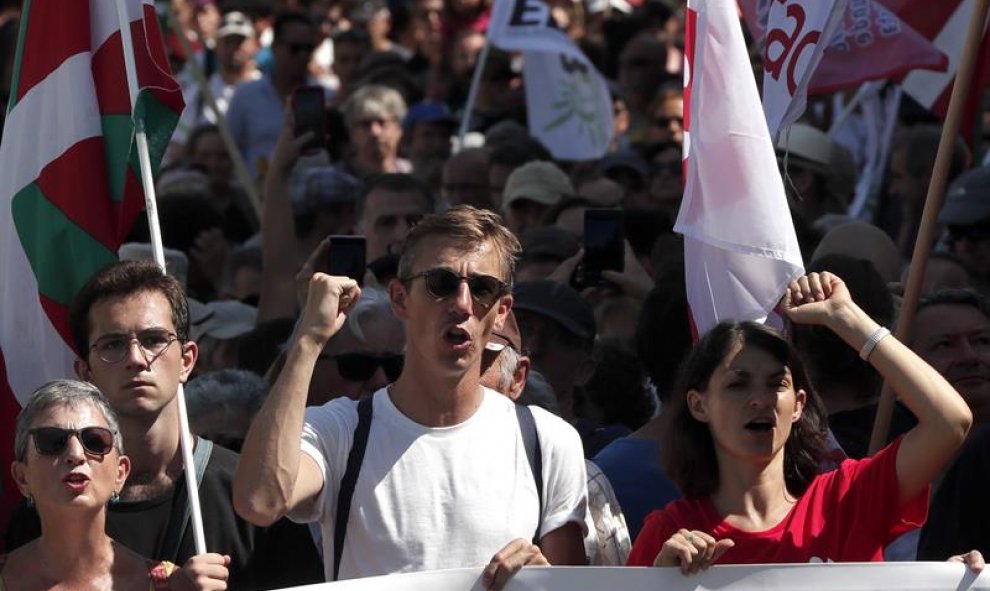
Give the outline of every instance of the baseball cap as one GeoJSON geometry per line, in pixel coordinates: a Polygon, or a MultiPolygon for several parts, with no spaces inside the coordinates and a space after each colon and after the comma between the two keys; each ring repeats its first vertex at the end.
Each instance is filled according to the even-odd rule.
{"type": "Polygon", "coordinates": [[[580,239],[570,231],[554,226],[545,226],[528,229],[524,232],[521,239],[522,251],[522,258],[527,260],[548,258],[562,261],[576,254],[581,246],[580,239]]]}
{"type": "Polygon", "coordinates": [[[521,334],[513,312],[511,308],[501,330],[497,330],[493,331],[489,341],[486,345],[486,349],[492,351],[500,351],[508,345],[521,354],[522,350],[521,334]]]}
{"type": "Polygon", "coordinates": [[[825,133],[815,127],[802,123],[796,123],[780,134],[776,146],[778,155],[782,157],[784,152],[788,152],[791,158],[796,157],[815,165],[828,167],[832,162],[833,143],[825,133]]]}
{"type": "Polygon", "coordinates": [[[418,123],[445,123],[452,127],[457,124],[457,120],[451,112],[448,106],[444,103],[433,101],[423,101],[416,104],[410,108],[402,122],[403,133],[410,133],[414,125],[418,123]]]}
{"type": "Polygon", "coordinates": [[[508,178],[504,190],[503,209],[507,210],[514,201],[521,199],[528,199],[549,206],[554,205],[567,196],[575,195],[576,191],[567,175],[553,163],[545,161],[534,161],[525,164],[513,171],[508,178]]]}
{"type": "Polygon", "coordinates": [[[596,322],[592,307],[579,293],[569,286],[550,280],[538,280],[518,283],[513,290],[513,308],[517,310],[533,312],[550,318],[574,335],[591,342],[596,336],[596,322]]]}
{"type": "Polygon", "coordinates": [[[243,335],[254,329],[257,312],[256,308],[236,300],[218,300],[209,302],[203,305],[202,311],[193,318],[191,324],[191,339],[196,340],[206,336],[221,340],[232,339],[243,335]]]}
{"type": "Polygon", "coordinates": [[[946,195],[946,199],[937,220],[942,224],[952,226],[966,226],[978,224],[990,218],[990,167],[984,166],[967,171],[955,179],[950,185],[946,195]]]}
{"type": "Polygon", "coordinates": [[[362,191],[361,183],[357,179],[333,166],[317,166],[305,170],[294,176],[291,186],[290,195],[295,215],[314,212],[324,207],[345,203],[356,203],[362,191]]]}
{"type": "Polygon", "coordinates": [[[233,35],[237,35],[249,38],[254,36],[254,29],[250,20],[245,14],[237,11],[233,11],[224,14],[221,24],[217,32],[217,37],[222,38],[233,35]]]}

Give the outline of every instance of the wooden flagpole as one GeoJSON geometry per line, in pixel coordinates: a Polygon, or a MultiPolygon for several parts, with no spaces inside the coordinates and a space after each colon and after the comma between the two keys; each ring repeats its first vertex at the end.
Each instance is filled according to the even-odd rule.
{"type": "MultiPolygon", "coordinates": [[[[899,341],[908,343],[921,292],[927,261],[934,242],[937,225],[937,216],[943,205],[948,174],[967,99],[969,94],[978,54],[983,38],[990,0],[977,0],[974,6],[962,55],[956,71],[951,98],[925,203],[923,214],[913,252],[903,301],[898,318],[895,334],[899,341]]],[[[869,446],[869,454],[873,455],[884,446],[888,438],[895,397],[886,383],[881,394],[869,446]]]]}

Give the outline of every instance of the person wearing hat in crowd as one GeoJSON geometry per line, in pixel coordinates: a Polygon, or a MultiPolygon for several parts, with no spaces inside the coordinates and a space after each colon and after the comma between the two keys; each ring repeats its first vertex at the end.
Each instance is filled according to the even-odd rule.
{"type": "Polygon", "coordinates": [[[545,279],[566,260],[577,254],[581,247],[581,241],[571,232],[555,226],[542,226],[527,230],[522,237],[522,254],[517,267],[516,280],[522,282],[545,279]]]}
{"type": "Polygon", "coordinates": [[[984,166],[966,172],[957,178],[949,187],[944,205],[938,216],[938,222],[947,228],[946,246],[948,251],[958,257],[967,266],[975,279],[977,288],[985,294],[990,290],[990,167],[984,166]]]}
{"type": "Polygon", "coordinates": [[[575,195],[576,191],[567,175],[556,165],[548,161],[533,161],[522,165],[513,171],[507,179],[501,202],[502,211],[508,228],[517,236],[521,236],[528,229],[539,225],[545,212],[566,197],[575,195]]]}
{"type": "Polygon", "coordinates": [[[235,368],[237,363],[237,349],[240,338],[254,328],[257,312],[257,308],[235,300],[216,300],[204,304],[197,317],[191,317],[190,336],[199,346],[199,356],[195,374],[231,368],[235,368]]]}
{"type": "Polygon", "coordinates": [[[451,139],[456,127],[457,121],[444,103],[433,101],[423,101],[411,107],[402,121],[402,141],[405,155],[410,160],[414,173],[418,175],[427,168],[433,166],[440,166],[451,154],[452,143],[451,139]]]}
{"type": "Polygon", "coordinates": [[[488,185],[488,166],[489,158],[488,151],[483,148],[465,148],[449,158],[443,167],[441,192],[445,205],[454,206],[462,204],[484,209],[494,209],[488,185]]]}
{"type": "MultiPolygon", "coordinates": [[[[207,72],[209,90],[216,102],[216,106],[221,116],[225,115],[231,99],[237,87],[243,83],[258,79],[261,75],[254,61],[254,56],[259,47],[252,22],[244,13],[236,11],[224,13],[220,26],[217,31],[213,53],[217,70],[211,73],[207,72]]],[[[190,130],[205,123],[217,124],[217,116],[213,111],[198,84],[194,84],[184,94],[185,106],[177,130],[190,130]]]]}
{"type": "Polygon", "coordinates": [[[591,457],[612,440],[629,432],[625,427],[615,426],[603,427],[589,419],[577,416],[576,405],[580,389],[589,380],[594,371],[593,350],[597,329],[593,308],[571,287],[555,281],[545,279],[518,283],[513,291],[514,301],[513,310],[534,368],[542,373],[553,388],[558,401],[561,418],[575,426],[581,436],[586,456],[591,457]]]}

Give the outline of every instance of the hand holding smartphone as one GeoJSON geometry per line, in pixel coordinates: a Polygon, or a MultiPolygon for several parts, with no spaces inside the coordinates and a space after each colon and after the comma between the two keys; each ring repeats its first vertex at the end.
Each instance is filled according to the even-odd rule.
{"type": "Polygon", "coordinates": [[[619,209],[586,209],[584,220],[584,257],[578,272],[577,282],[583,287],[595,286],[604,282],[601,275],[602,271],[608,270],[620,272],[624,271],[624,212],[619,209]]]}

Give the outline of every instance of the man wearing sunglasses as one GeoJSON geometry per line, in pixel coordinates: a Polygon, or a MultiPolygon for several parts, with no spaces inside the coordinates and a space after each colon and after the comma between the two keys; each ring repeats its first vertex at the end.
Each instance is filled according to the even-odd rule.
{"type": "Polygon", "coordinates": [[[519,244],[495,213],[462,206],[424,218],[409,234],[400,259],[398,277],[388,285],[393,312],[407,325],[405,364],[399,379],[364,402],[337,399],[322,407],[305,409],[306,393],[312,369],[327,340],[341,327],[361,291],[353,280],[316,273],[310,281],[307,302],[288,351],[286,365],[248,433],[234,486],[234,506],[249,520],[262,526],[287,514],[296,521],[318,521],[321,530],[327,580],[456,567],[482,566],[485,586],[496,590],[526,564],[582,564],[585,560],[582,540],[586,495],[585,469],[579,436],[568,424],[540,409],[532,409],[542,460],[542,497],[526,454],[520,419],[511,400],[480,385],[482,356],[492,332],[503,326],[512,304],[510,284],[519,244]],[[338,500],[359,421],[359,410],[370,415],[363,460],[350,488],[352,502],[337,515],[338,500]],[[346,531],[335,544],[337,521],[346,531]]]}
{"type": "MultiPolygon", "coordinates": [[[[108,508],[106,526],[109,536],[141,555],[182,565],[195,553],[192,530],[189,524],[180,443],[177,390],[189,377],[198,356],[197,344],[189,340],[189,308],[181,284],[150,261],[122,261],[108,266],[96,273],[76,295],[70,313],[70,324],[78,355],[74,365],[78,377],[98,387],[118,415],[120,431],[131,459],[131,473],[117,501],[108,508]]],[[[207,551],[231,555],[229,586],[233,589],[268,589],[320,581],[319,559],[307,529],[284,521],[266,531],[255,527],[236,516],[231,501],[231,486],[238,455],[197,437],[194,452],[207,551]]],[[[13,548],[40,535],[40,525],[31,510],[26,509],[14,518],[6,540],[13,548]]]]}

